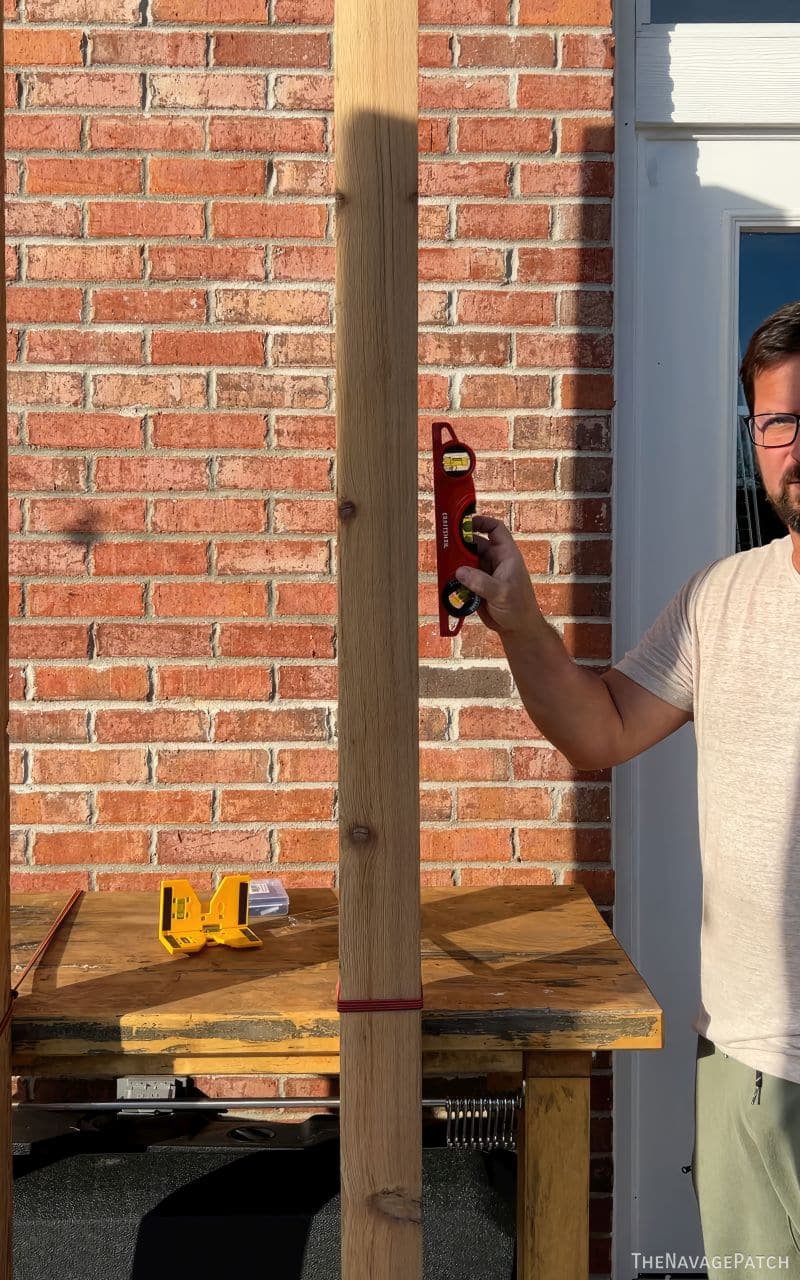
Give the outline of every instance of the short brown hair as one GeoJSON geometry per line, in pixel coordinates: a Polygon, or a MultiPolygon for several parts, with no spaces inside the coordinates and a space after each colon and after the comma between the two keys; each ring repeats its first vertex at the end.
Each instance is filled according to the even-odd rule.
{"type": "Polygon", "coordinates": [[[800,300],[786,304],[762,322],[752,335],[740,367],[740,375],[749,411],[754,413],[754,384],[756,375],[765,369],[778,365],[791,355],[800,354],[800,300]]]}

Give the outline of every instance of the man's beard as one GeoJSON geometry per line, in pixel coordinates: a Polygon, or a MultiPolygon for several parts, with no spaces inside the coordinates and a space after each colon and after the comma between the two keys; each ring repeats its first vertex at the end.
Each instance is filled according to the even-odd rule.
{"type": "Polygon", "coordinates": [[[768,492],[761,476],[762,485],[767,501],[781,522],[789,530],[800,533],[800,486],[795,489],[795,498],[791,497],[790,480],[783,481],[779,494],[774,496],[768,492]]]}

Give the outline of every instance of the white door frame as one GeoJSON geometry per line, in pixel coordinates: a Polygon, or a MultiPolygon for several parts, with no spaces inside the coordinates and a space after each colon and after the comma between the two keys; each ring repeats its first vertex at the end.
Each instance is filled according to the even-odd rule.
{"type": "MultiPolygon", "coordinates": [[[[641,617],[642,572],[652,571],[637,558],[648,511],[638,500],[646,470],[637,412],[638,396],[635,325],[642,268],[637,201],[641,137],[750,137],[762,133],[800,138],[796,67],[800,64],[800,24],[685,25],[643,28],[650,0],[640,0],[638,31],[634,0],[617,0],[615,7],[616,60],[615,93],[617,133],[614,251],[616,404],[614,413],[613,550],[613,608],[614,662],[636,644],[649,620],[641,617]],[[761,86],[757,92],[743,88],[748,60],[757,57],[761,86]],[[769,67],[771,94],[763,93],[763,75],[769,67]]],[[[612,1274],[615,1280],[630,1280],[636,1274],[632,1257],[638,1197],[636,1068],[632,1052],[614,1054],[614,1204],[612,1274]]],[[[614,770],[612,783],[614,864],[616,869],[615,932],[635,963],[639,953],[640,918],[636,850],[648,834],[648,799],[642,795],[638,760],[614,770]]],[[[721,299],[721,321],[731,328],[727,369],[719,372],[730,403],[730,423],[735,422],[735,326],[738,280],[738,232],[742,226],[798,224],[797,218],[730,216],[730,266],[725,297],[721,299]]],[[[721,522],[730,530],[733,551],[734,492],[722,497],[721,522]]]]}

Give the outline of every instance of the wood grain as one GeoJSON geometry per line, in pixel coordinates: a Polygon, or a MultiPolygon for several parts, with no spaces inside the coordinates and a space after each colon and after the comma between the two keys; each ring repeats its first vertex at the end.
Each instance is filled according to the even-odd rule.
{"type": "MultiPolygon", "coordinates": [[[[343,999],[413,999],[420,994],[419,879],[417,372],[417,103],[418,57],[417,0],[338,0],[335,9],[336,252],[336,413],[337,431],[340,880],[341,906],[339,959],[343,999]]],[[[349,1280],[416,1280],[422,1269],[421,1223],[420,1016],[418,1012],[345,1012],[341,1028],[342,1277],[349,1280]]]]}
{"type": "MultiPolygon", "coordinates": [[[[219,947],[190,956],[167,956],[157,939],[158,893],[84,895],[37,966],[24,982],[14,1011],[14,1069],[56,1075],[64,1061],[82,1060],[81,1075],[108,1075],[107,1061],[131,1057],[127,1071],[136,1071],[138,1058],[154,1057],[175,1072],[260,1070],[265,1058],[295,1059],[300,1072],[304,1058],[338,1057],[339,1025],[335,999],[338,945],[338,902],[330,890],[293,890],[289,918],[254,924],[265,946],[246,953],[219,947]]],[[[502,886],[477,889],[426,889],[422,894],[423,1051],[451,1055],[485,1053],[662,1047],[662,1015],[660,1007],[581,886],[502,886]]],[[[68,896],[24,894],[12,898],[12,962],[19,973],[68,896]]]]}
{"type": "MultiPolygon", "coordinates": [[[[3,519],[0,535],[0,725],[2,729],[0,740],[0,1020],[4,1016],[10,996],[10,920],[9,916],[10,818],[8,718],[9,714],[9,634],[8,619],[9,585],[8,554],[9,550],[8,521],[3,519]]],[[[0,1196],[0,1280],[12,1280],[12,1151],[11,1128],[11,1023],[0,1037],[0,1196]]],[[[8,460],[7,433],[3,430],[0,441],[0,505],[5,512],[8,502],[8,460]]],[[[0,405],[4,422],[7,403],[6,365],[4,360],[0,369],[0,405]]],[[[0,332],[6,333],[6,295],[4,281],[0,286],[0,332]]],[[[5,252],[4,204],[0,200],[0,251],[5,252]]],[[[4,138],[4,111],[0,105],[0,138],[4,138]]],[[[3,18],[0,14],[0,55],[3,49],[3,18]]]]}
{"type": "Polygon", "coordinates": [[[555,1074],[560,1054],[550,1055],[546,1075],[539,1075],[534,1055],[525,1055],[525,1103],[520,1127],[523,1131],[518,1158],[517,1280],[588,1280],[589,1260],[590,1067],[591,1054],[569,1054],[562,1057],[563,1075],[555,1074]]]}
{"type": "MultiPolygon", "coordinates": [[[[340,1076],[340,1060],[338,1054],[277,1054],[250,1052],[243,1056],[232,1054],[203,1057],[193,1053],[186,1057],[170,1054],[120,1053],[93,1054],[90,1062],[83,1056],[38,1059],[26,1065],[25,1070],[56,1072],[61,1077],[96,1079],[112,1079],[128,1075],[195,1075],[258,1076],[283,1075],[340,1076]]],[[[523,1056],[521,1051],[494,1050],[489,1053],[422,1051],[422,1075],[438,1078],[466,1077],[483,1077],[492,1082],[491,1092],[512,1091],[519,1088],[523,1056]]]]}

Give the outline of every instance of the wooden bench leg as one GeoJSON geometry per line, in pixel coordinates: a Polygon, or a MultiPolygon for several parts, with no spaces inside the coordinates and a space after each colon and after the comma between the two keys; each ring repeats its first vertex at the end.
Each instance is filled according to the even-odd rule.
{"type": "Polygon", "coordinates": [[[525,1100],[518,1140],[517,1259],[517,1280],[587,1280],[589,1272],[589,1140],[591,1052],[559,1053],[526,1053],[524,1062],[525,1100]]]}

